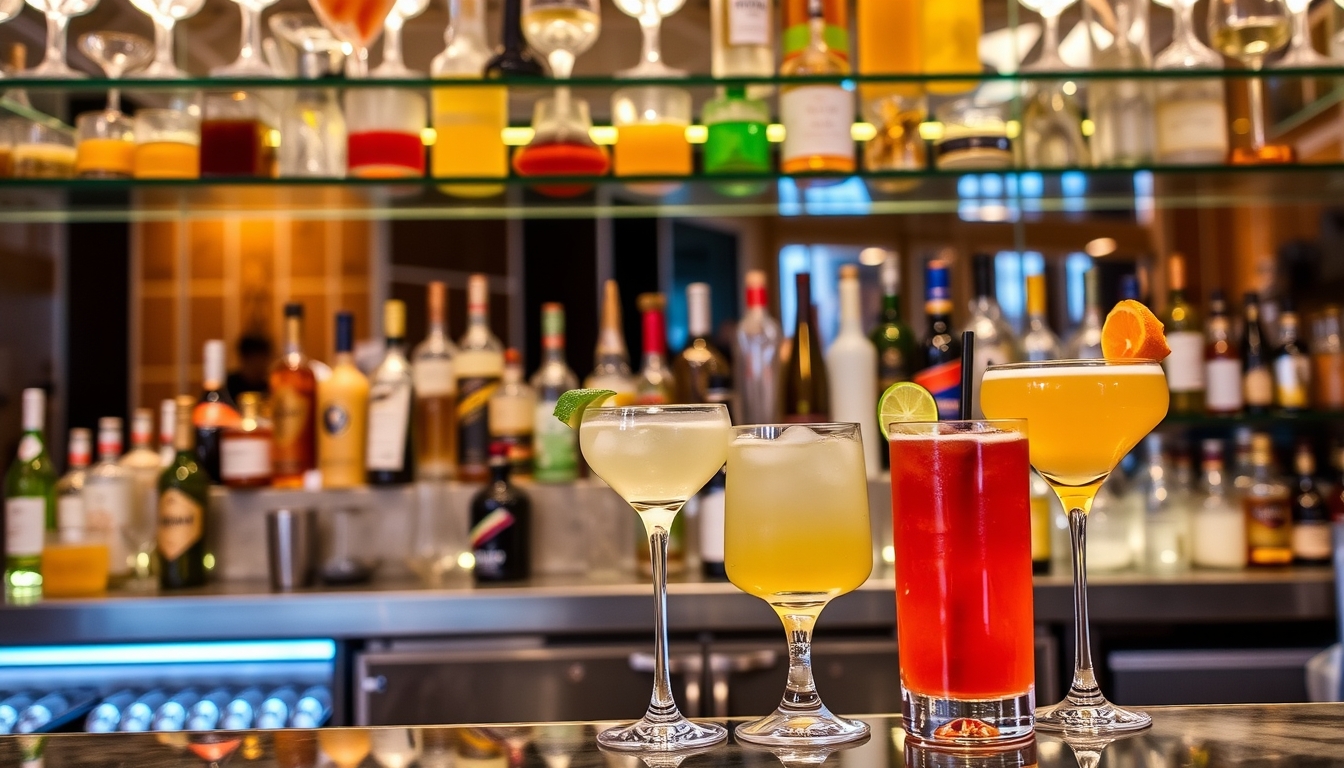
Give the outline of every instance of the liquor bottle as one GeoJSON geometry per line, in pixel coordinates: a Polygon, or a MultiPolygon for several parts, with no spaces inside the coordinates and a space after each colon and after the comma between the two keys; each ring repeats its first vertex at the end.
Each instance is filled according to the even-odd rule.
{"type": "Polygon", "coordinates": [[[157,504],[157,482],[163,467],[159,453],[153,446],[154,412],[147,408],[137,408],[133,413],[131,433],[131,450],[121,457],[120,464],[131,473],[133,499],[130,528],[128,532],[128,544],[133,550],[135,573],[136,579],[145,579],[149,577],[153,558],[155,521],[157,504]]]}
{"type": "Polygon", "coordinates": [[[1251,461],[1254,432],[1250,426],[1238,426],[1233,433],[1233,463],[1231,473],[1233,480],[1233,488],[1237,494],[1244,496],[1250,487],[1254,468],[1251,461]]]}
{"type": "Polygon", "coordinates": [[[1052,499],[1054,492],[1043,478],[1033,470],[1030,473],[1029,487],[1030,493],[1030,514],[1032,573],[1038,575],[1048,574],[1051,570],[1052,552],[1052,499]]]}
{"type": "MultiPolygon", "coordinates": [[[[711,72],[716,79],[739,77],[768,77],[774,74],[775,63],[773,41],[774,17],[773,0],[752,0],[748,2],[737,0],[710,0],[711,72]]],[[[768,95],[769,87],[756,86],[754,96],[768,95]]]]}
{"type": "Polygon", "coordinates": [[[780,353],[782,331],[779,323],[769,315],[765,273],[760,270],[750,270],[745,277],[746,294],[745,299],[746,311],[737,326],[735,358],[737,362],[737,397],[738,415],[744,424],[763,424],[776,423],[781,419],[780,382],[782,364],[780,353]]]}
{"type": "Polygon", "coordinates": [[[961,368],[961,339],[953,332],[949,269],[947,262],[936,259],[927,263],[925,312],[928,332],[924,347],[925,366],[914,375],[913,381],[931,392],[937,404],[940,419],[959,419],[961,368]]]}
{"type": "Polygon", "coordinates": [[[405,353],[405,304],[398,300],[389,300],[384,303],[384,328],[386,347],[382,360],[370,377],[366,451],[366,476],[368,484],[381,485],[408,483],[414,479],[414,464],[412,412],[413,404],[413,382],[410,363],[405,353]]]}
{"type": "Polygon", "coordinates": [[[134,558],[127,545],[132,527],[134,500],[134,481],[132,473],[118,463],[122,453],[122,420],[116,416],[99,418],[97,438],[98,461],[89,469],[84,482],[84,507],[85,525],[91,537],[105,544],[108,557],[107,575],[115,579],[124,579],[133,572],[134,558]]]}
{"type": "Polygon", "coordinates": [[[193,413],[193,421],[196,431],[195,443],[201,467],[213,483],[220,483],[220,469],[219,442],[225,429],[236,426],[240,418],[234,403],[225,388],[225,346],[223,340],[209,340],[204,344],[203,392],[193,413]]]}
{"type": "MultiPolygon", "coordinates": [[[[980,73],[982,69],[979,53],[979,46],[983,28],[983,16],[980,0],[940,0],[936,2],[923,2],[920,34],[924,72],[940,74],[951,73],[980,73]]],[[[926,88],[929,93],[940,95],[962,93],[973,89],[978,85],[978,81],[941,81],[927,83],[926,88]]]]}
{"type": "MultiPolygon", "coordinates": [[[[771,151],[767,133],[771,117],[769,105],[762,99],[748,97],[749,89],[740,85],[724,87],[722,94],[706,102],[702,108],[702,123],[706,128],[707,135],[702,154],[702,166],[705,174],[768,174],[772,167],[771,151]]],[[[738,197],[758,194],[765,189],[766,183],[760,179],[717,182],[713,187],[723,195],[738,197]]],[[[750,3],[731,2],[735,6],[750,3]]]]}
{"type": "Polygon", "coordinates": [[[1275,470],[1270,435],[1256,432],[1252,437],[1250,481],[1242,499],[1247,529],[1248,559],[1251,566],[1289,565],[1293,558],[1293,527],[1289,487],[1282,481],[1275,470]]]}
{"type": "Polygon", "coordinates": [[[417,474],[422,479],[448,479],[456,473],[458,432],[457,417],[457,385],[454,363],[458,350],[448,336],[446,328],[446,285],[434,280],[427,287],[427,297],[429,330],[425,339],[415,347],[412,356],[412,371],[415,396],[416,446],[417,474]]]}
{"type": "Polygon", "coordinates": [[[859,424],[867,473],[870,478],[878,476],[881,469],[881,440],[876,417],[877,349],[862,331],[860,316],[860,286],[857,266],[845,263],[839,270],[840,329],[825,356],[828,375],[828,388],[832,398],[831,416],[836,421],[859,424]]]}
{"type": "Polygon", "coordinates": [[[558,303],[542,304],[542,338],[543,360],[530,382],[537,395],[537,402],[534,420],[534,480],[545,483],[566,483],[574,480],[578,473],[577,432],[554,418],[552,414],[559,397],[565,392],[578,387],[578,378],[565,361],[565,325],[564,306],[558,303]]]}
{"type": "Polygon", "coordinates": [[[595,368],[584,380],[584,388],[607,389],[616,392],[613,404],[626,405],[635,403],[637,386],[629,364],[629,357],[623,333],[619,289],[616,281],[608,279],[604,284],[603,302],[598,339],[594,355],[595,368]]]}
{"type": "MultiPolygon", "coordinates": [[[[923,71],[923,50],[921,31],[924,1],[920,0],[858,0],[856,5],[857,69],[863,75],[920,75],[923,71]]],[[[916,98],[922,95],[920,86],[912,83],[888,83],[884,84],[866,84],[860,87],[861,98],[865,104],[893,96],[916,98]]]]}
{"type": "Polygon", "coordinates": [[[789,354],[784,369],[783,421],[801,423],[829,422],[830,405],[827,372],[821,347],[822,343],[811,298],[810,275],[804,271],[795,276],[796,296],[795,326],[789,354]]]}
{"type": "Polygon", "coordinates": [[[273,477],[272,449],[275,444],[273,425],[261,415],[261,401],[259,393],[245,392],[239,395],[240,421],[238,425],[225,431],[221,440],[221,480],[224,485],[235,488],[256,488],[270,485],[273,477]]]}
{"type": "Polygon", "coordinates": [[[686,289],[689,339],[686,346],[679,354],[674,364],[677,398],[679,403],[728,403],[730,412],[734,410],[731,401],[731,370],[726,358],[710,339],[712,333],[710,287],[705,283],[690,283],[686,289]],[[729,389],[726,394],[722,390],[726,383],[729,389]]]}
{"type": "Polygon", "coordinates": [[[284,308],[284,346],[280,357],[273,367],[270,376],[270,391],[272,418],[272,442],[273,482],[277,488],[302,488],[304,483],[304,474],[316,467],[316,377],[302,348],[303,306],[297,303],[287,303],[284,308]]]}
{"type": "Polygon", "coordinates": [[[491,478],[487,486],[474,495],[470,503],[471,527],[469,537],[474,557],[473,574],[476,581],[497,582],[522,580],[528,578],[530,571],[530,547],[531,505],[529,497],[510,481],[510,462],[508,458],[508,446],[498,443],[491,445],[489,463],[491,478]]]}
{"type": "Polygon", "coordinates": [[[1279,342],[1274,352],[1273,371],[1275,402],[1280,408],[1290,412],[1306,409],[1309,405],[1309,394],[1311,390],[1311,361],[1304,344],[1299,341],[1299,317],[1292,303],[1285,299],[1279,319],[1279,342]]]}
{"type": "MultiPolygon", "coordinates": [[[[1155,161],[1165,164],[1222,164],[1227,160],[1229,146],[1226,128],[1228,124],[1223,80],[1219,78],[1182,78],[1158,81],[1155,105],[1155,161]]],[[[1219,70],[1223,69],[1223,57],[1202,43],[1195,33],[1193,17],[1196,0],[1177,0],[1173,3],[1175,23],[1172,43],[1155,57],[1153,68],[1160,71],[1219,70]]]]}
{"type": "Polygon", "coordinates": [[[546,70],[542,62],[528,47],[523,33],[522,22],[521,0],[504,0],[502,18],[501,45],[497,47],[495,55],[485,64],[485,77],[493,79],[535,78],[545,76],[546,70]]]}
{"type": "Polygon", "coordinates": [[[989,254],[976,254],[973,258],[973,268],[975,296],[969,304],[970,317],[963,330],[973,332],[975,336],[973,381],[974,387],[972,399],[974,413],[976,418],[984,417],[979,405],[979,391],[985,370],[991,365],[1010,363],[1017,359],[1017,340],[997,301],[994,268],[994,257],[989,254]]]}
{"type": "Polygon", "coordinates": [[[1241,355],[1243,366],[1242,388],[1244,405],[1248,413],[1255,415],[1267,413],[1273,404],[1274,384],[1270,360],[1270,351],[1263,342],[1260,321],[1259,299],[1256,293],[1246,293],[1244,299],[1244,319],[1242,332],[1241,355]]]}
{"type": "Polygon", "coordinates": [[[1344,410],[1344,346],[1340,307],[1330,304],[1322,312],[1316,323],[1312,346],[1313,376],[1313,405],[1317,410],[1334,411],[1344,410]]]}
{"type": "Polygon", "coordinates": [[[5,487],[5,586],[7,595],[26,600],[40,595],[42,583],[41,556],[45,531],[55,527],[55,488],[57,480],[47,452],[43,434],[46,400],[45,391],[35,388],[22,390],[22,434],[15,459],[7,471],[5,487]]]}
{"type": "Polygon", "coordinates": [[[785,0],[782,9],[782,61],[786,63],[804,54],[812,39],[812,20],[819,16],[823,21],[822,37],[827,46],[832,49],[836,57],[847,62],[850,48],[849,42],[848,3],[840,0],[785,0]]]}
{"type": "Polygon", "coordinates": [[[1192,563],[1197,567],[1239,569],[1246,567],[1247,561],[1246,525],[1242,510],[1238,508],[1237,492],[1224,468],[1222,440],[1206,439],[1202,444],[1203,494],[1193,505],[1191,525],[1192,563]]]}
{"type": "Polygon", "coordinates": [[[641,313],[643,341],[643,359],[636,386],[636,403],[642,405],[653,405],[673,403],[676,396],[676,379],[667,359],[664,311],[665,299],[662,293],[644,293],[637,298],[637,305],[641,313]]]}
{"type": "MultiPolygon", "coordinates": [[[[781,88],[778,111],[786,132],[780,158],[780,168],[783,173],[826,171],[848,173],[855,170],[854,147],[851,130],[855,114],[853,94],[838,84],[812,84],[781,88]]],[[[790,28],[785,29],[785,59],[780,68],[781,76],[845,75],[849,70],[843,50],[833,47],[835,39],[847,39],[847,31],[842,27],[839,35],[828,35],[829,25],[823,15],[823,6],[843,9],[845,3],[805,0],[808,8],[808,43],[795,57],[789,54],[789,40],[797,34],[790,28]]],[[[804,0],[787,0],[791,8],[804,0]]]]}
{"type": "Polygon", "coordinates": [[[537,398],[534,390],[524,382],[521,355],[518,350],[510,348],[505,351],[505,362],[502,383],[488,401],[488,420],[492,445],[502,444],[508,449],[506,454],[512,475],[518,477],[531,477],[533,469],[533,445],[537,398]]]}
{"type": "Polygon", "coordinates": [[[489,442],[488,401],[500,384],[503,371],[503,346],[489,329],[489,291],[486,275],[472,274],[468,284],[468,324],[453,362],[454,374],[457,381],[458,458],[457,479],[467,482],[484,482],[488,476],[489,442]]]}
{"type": "MultiPolygon", "coordinates": [[[[438,87],[431,89],[431,124],[437,135],[431,151],[431,174],[436,177],[469,177],[502,178],[508,175],[508,148],[500,139],[501,131],[508,126],[508,95],[506,86],[438,87]]],[[[485,0],[451,0],[448,24],[444,33],[446,48],[432,60],[430,70],[431,78],[450,80],[481,80],[491,55],[485,36],[485,0]]],[[[498,184],[456,184],[439,187],[446,194],[461,197],[486,197],[500,194],[504,188],[498,184]]]]}
{"type": "Polygon", "coordinates": [[[878,392],[883,392],[896,382],[910,380],[917,367],[916,348],[917,343],[913,330],[903,321],[900,297],[900,264],[898,254],[889,252],[881,267],[881,279],[883,294],[881,314],[877,326],[871,331],[870,336],[878,351],[878,392]]]}
{"type": "Polygon", "coordinates": [[[1205,360],[1205,411],[1215,415],[1232,415],[1241,411],[1243,404],[1242,375],[1242,362],[1233,338],[1233,332],[1224,294],[1221,289],[1215,289],[1210,295],[1210,315],[1206,331],[1205,360]]]}
{"type": "MultiPolygon", "coordinates": [[[[1154,89],[1149,79],[1116,79],[1089,83],[1087,91],[1087,111],[1095,127],[1090,142],[1092,162],[1097,166],[1135,166],[1150,162],[1154,152],[1154,89]]],[[[1133,2],[1123,5],[1129,11],[1107,20],[1092,20],[1091,6],[1084,6],[1090,28],[1105,33],[1109,39],[1103,47],[1101,34],[1093,34],[1092,67],[1104,70],[1151,70],[1151,57],[1147,41],[1148,3],[1133,2]]]]}
{"type": "Polygon", "coordinates": [[[1295,454],[1294,463],[1296,478],[1292,485],[1292,542],[1293,562],[1299,565],[1330,565],[1333,556],[1331,514],[1315,479],[1316,466],[1315,455],[1309,442],[1303,440],[1298,443],[1295,454]]]}
{"type": "Polygon", "coordinates": [[[71,428],[67,448],[67,470],[57,481],[55,486],[56,508],[55,528],[58,540],[64,543],[75,543],[83,540],[86,528],[86,513],[84,489],[92,456],[91,435],[87,428],[71,428]]]}
{"type": "Polygon", "coordinates": [[[189,395],[176,398],[176,423],[173,444],[176,453],[174,461],[161,475],[158,487],[157,547],[159,586],[165,590],[201,586],[205,584],[207,571],[205,561],[208,500],[210,479],[200,464],[196,442],[197,430],[193,429],[193,400],[189,395]]]}
{"type": "Polygon", "coordinates": [[[1173,473],[1163,449],[1162,435],[1153,431],[1144,440],[1147,457],[1147,475],[1144,479],[1144,563],[1147,570],[1160,573],[1183,570],[1189,567],[1191,560],[1188,538],[1189,522],[1176,483],[1172,482],[1173,473]]]}
{"type": "MultiPolygon", "coordinates": [[[[370,383],[366,377],[355,364],[353,353],[353,314],[339,311],[336,316],[335,339],[335,357],[330,376],[319,382],[317,406],[321,422],[317,440],[318,465],[322,476],[323,487],[339,489],[356,487],[364,484],[370,383]]],[[[430,428],[426,421],[419,420],[420,429],[430,428]]]]}
{"type": "MultiPolygon", "coordinates": [[[[176,459],[176,454],[173,448],[173,440],[176,423],[176,403],[174,398],[166,398],[160,402],[159,417],[159,455],[161,468],[169,466],[176,459]]],[[[155,479],[156,489],[155,494],[157,499],[157,474],[155,479]]]]}
{"type": "Polygon", "coordinates": [[[1332,521],[1337,522],[1344,522],[1344,446],[1336,445],[1331,452],[1331,465],[1334,481],[1331,486],[1328,496],[1328,506],[1330,510],[1332,521]]]}
{"type": "Polygon", "coordinates": [[[1204,340],[1201,326],[1194,307],[1187,302],[1185,294],[1186,277],[1184,256],[1174,253],[1168,258],[1169,304],[1163,320],[1167,341],[1172,353],[1162,362],[1170,393],[1170,413],[1178,415],[1203,414],[1205,388],[1203,358],[1204,354],[1204,340]]]}
{"type": "Polygon", "coordinates": [[[1043,273],[1026,276],[1027,329],[1022,340],[1025,359],[1029,361],[1044,361],[1063,358],[1063,348],[1058,336],[1050,328],[1047,313],[1046,288],[1046,277],[1043,273]]]}
{"type": "Polygon", "coordinates": [[[1097,359],[1103,357],[1101,349],[1101,333],[1104,322],[1104,316],[1100,303],[1099,269],[1091,268],[1085,274],[1085,308],[1082,320],[1065,345],[1065,355],[1071,359],[1097,359]]]}
{"type": "Polygon", "coordinates": [[[722,468],[697,495],[697,501],[699,524],[699,550],[702,574],[706,578],[716,580],[726,580],[725,549],[726,473],[722,468]]]}

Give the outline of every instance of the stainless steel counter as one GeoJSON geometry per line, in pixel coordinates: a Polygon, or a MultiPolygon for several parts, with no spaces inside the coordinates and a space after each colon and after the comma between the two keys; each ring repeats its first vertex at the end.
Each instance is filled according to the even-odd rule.
{"type": "MultiPolygon", "coordinates": [[[[228,582],[200,590],[161,595],[112,594],[98,599],[49,600],[36,605],[0,607],[0,645],[322,637],[341,639],[362,639],[522,634],[577,635],[647,634],[653,627],[651,587],[646,583],[603,584],[575,578],[552,577],[509,586],[427,589],[396,583],[358,589],[274,594],[258,582],[228,582]]],[[[1327,620],[1334,616],[1333,575],[1329,568],[1227,573],[1194,573],[1165,578],[1137,575],[1097,576],[1089,581],[1093,625],[1160,623],[1240,623],[1327,620]]],[[[778,631],[777,619],[766,604],[726,583],[684,581],[670,586],[670,628],[672,632],[778,631]]],[[[823,630],[888,629],[894,625],[893,581],[888,574],[833,602],[820,621],[823,630]]],[[[1069,579],[1051,575],[1036,579],[1036,617],[1040,623],[1067,623],[1073,621],[1069,579]]]]}

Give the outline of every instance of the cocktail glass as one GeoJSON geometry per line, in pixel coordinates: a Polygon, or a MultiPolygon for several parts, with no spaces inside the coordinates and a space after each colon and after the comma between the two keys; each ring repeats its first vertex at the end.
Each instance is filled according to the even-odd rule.
{"type": "Polygon", "coordinates": [[[684,71],[666,66],[661,57],[660,30],[662,20],[680,9],[686,0],[615,0],[617,7],[626,14],[638,20],[643,35],[641,60],[635,67],[617,72],[617,77],[637,77],[641,78],[680,77],[684,75],[684,71]]]}
{"type": "Polygon", "coordinates": [[[837,716],[828,711],[816,689],[811,666],[812,630],[821,611],[834,598],[858,588],[871,574],[872,546],[865,466],[858,424],[811,424],[807,425],[759,425],[734,428],[728,448],[725,508],[725,565],[728,578],[736,587],[769,603],[783,622],[788,639],[790,662],[787,686],[779,707],[771,715],[736,728],[736,739],[762,745],[828,745],[866,738],[869,725],[837,716]]]}
{"type": "Polygon", "coordinates": [[[1329,56],[1318,53],[1313,47],[1309,25],[1310,0],[1284,0],[1291,22],[1291,38],[1287,52],[1277,61],[1269,66],[1273,68],[1299,67],[1303,68],[1335,66],[1338,62],[1329,56]]]}
{"type": "Polygon", "coordinates": [[[72,68],[66,63],[67,41],[67,29],[70,18],[88,13],[97,5],[98,0],[27,0],[28,4],[45,15],[47,22],[47,37],[43,60],[34,68],[23,73],[28,77],[65,78],[84,78],[88,76],[72,68]]]}
{"type": "Polygon", "coordinates": [[[650,544],[655,600],[655,661],[654,684],[650,705],[644,717],[630,726],[609,729],[597,735],[599,744],[610,749],[626,751],[676,751],[713,745],[727,738],[726,729],[716,724],[694,724],[681,715],[671,693],[668,670],[666,575],[668,536],[673,520],[685,503],[719,471],[726,461],[731,423],[725,405],[669,405],[589,408],[584,415],[579,434],[582,453],[590,468],[635,509],[643,522],[650,544]]]}
{"type": "Polygon", "coordinates": [[[155,28],[155,54],[153,62],[140,74],[145,78],[178,79],[189,77],[188,73],[176,66],[174,62],[173,39],[174,29],[177,22],[191,17],[200,11],[204,4],[204,0],[131,0],[132,4],[140,11],[150,16],[155,28]]]}
{"type": "MultiPolygon", "coordinates": [[[[78,49],[102,69],[108,79],[116,80],[148,63],[153,56],[153,48],[148,40],[140,36],[121,32],[102,31],[81,35],[77,41],[78,49]]],[[[113,88],[108,90],[107,112],[120,112],[120,89],[113,88]]]]}
{"type": "Polygon", "coordinates": [[[365,77],[368,73],[368,46],[382,30],[383,25],[396,0],[310,0],[311,5],[321,21],[338,39],[350,46],[353,55],[348,55],[346,61],[346,75],[356,77],[365,77]]]}
{"type": "Polygon", "coordinates": [[[1062,13],[1077,0],[1018,0],[1024,7],[1036,12],[1041,16],[1044,28],[1041,53],[1033,63],[1022,67],[1023,71],[1061,71],[1071,69],[1060,56],[1058,51],[1059,39],[1059,19],[1062,13]]]}
{"type": "Polygon", "coordinates": [[[241,38],[240,51],[237,59],[229,64],[212,68],[211,74],[215,76],[250,77],[273,77],[276,73],[267,61],[263,52],[263,32],[261,17],[263,11],[277,0],[234,0],[239,7],[241,15],[241,38]]]}
{"type": "Polygon", "coordinates": [[[991,419],[1026,419],[1029,432],[1031,464],[1056,492],[1068,513],[1072,541],[1075,619],[1075,669],[1070,690],[1063,702],[1037,711],[1036,726],[1045,731],[1083,731],[1099,735],[1144,729],[1152,723],[1149,715],[1117,707],[1105,699],[1096,680],[1091,654],[1086,588],[1086,517],[1098,490],[1120,460],[1166,417],[1169,397],[1166,380],[1159,362],[1140,360],[1059,360],[989,367],[984,376],[980,395],[982,411],[991,419]]]}
{"type": "Polygon", "coordinates": [[[405,22],[420,15],[428,8],[429,0],[396,0],[385,20],[385,31],[383,39],[383,61],[370,74],[376,78],[405,78],[424,77],[423,73],[407,68],[404,63],[402,53],[402,32],[405,22]]]}
{"type": "MultiPolygon", "coordinates": [[[[546,57],[555,79],[564,81],[571,77],[576,57],[587,50],[596,42],[601,30],[600,3],[596,0],[522,0],[522,20],[524,33],[531,46],[546,57]]],[[[569,87],[561,85],[556,87],[554,102],[548,111],[557,118],[552,128],[559,126],[568,137],[563,143],[575,147],[590,160],[595,160],[597,155],[606,156],[590,139],[585,128],[582,132],[571,130],[581,124],[588,113],[587,104],[580,99],[573,103],[569,87]]],[[[539,120],[534,122],[535,133],[532,143],[517,156],[522,157],[528,149],[560,143],[554,139],[556,130],[544,130],[539,120]]],[[[515,161],[515,168],[522,175],[562,174],[580,168],[581,164],[567,162],[557,165],[566,169],[530,173],[520,169],[515,161]]],[[[584,188],[566,187],[570,192],[559,192],[560,197],[578,193],[584,188]]],[[[607,168],[607,163],[597,163],[603,174],[607,168]]],[[[553,193],[562,188],[551,188],[553,193]]]]}
{"type": "MultiPolygon", "coordinates": [[[[1210,0],[1207,11],[1209,36],[1214,48],[1224,55],[1236,59],[1257,72],[1263,69],[1267,58],[1285,46],[1290,38],[1285,0],[1210,0]]],[[[1247,80],[1250,123],[1251,145],[1234,147],[1230,157],[1232,164],[1269,164],[1294,162],[1296,155],[1292,145],[1285,143],[1269,144],[1267,137],[1262,78],[1253,75],[1247,80]]]]}
{"type": "Polygon", "coordinates": [[[911,737],[930,744],[984,746],[1030,737],[1034,706],[1034,642],[1027,422],[1004,420],[889,424],[898,637],[904,726],[911,737]]]}

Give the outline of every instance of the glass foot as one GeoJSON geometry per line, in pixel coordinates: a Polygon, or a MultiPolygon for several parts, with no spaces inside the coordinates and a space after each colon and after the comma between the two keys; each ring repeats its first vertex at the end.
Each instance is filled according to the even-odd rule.
{"type": "Polygon", "coordinates": [[[1037,729],[1048,732],[1083,732],[1100,735],[1132,732],[1149,728],[1152,723],[1151,717],[1143,712],[1129,710],[1113,705],[1098,693],[1095,703],[1080,703],[1067,699],[1055,705],[1037,710],[1035,719],[1037,729]]]}
{"type": "Polygon", "coordinates": [[[736,739],[754,744],[778,746],[797,745],[824,745],[839,744],[865,738],[869,735],[870,728],[867,723],[835,716],[823,704],[817,708],[803,711],[789,711],[782,708],[759,720],[738,726],[735,732],[736,739]]]}
{"type": "Polygon", "coordinates": [[[1033,688],[1020,695],[979,699],[961,699],[924,695],[909,690],[902,685],[902,719],[905,730],[912,738],[925,744],[952,747],[989,747],[1030,738],[1033,730],[1035,701],[1033,688]]]}
{"type": "Polygon", "coordinates": [[[649,715],[628,726],[608,729],[600,733],[597,738],[599,745],[610,750],[630,752],[653,751],[665,752],[691,750],[715,745],[727,739],[727,729],[715,723],[694,723],[684,718],[674,709],[669,720],[652,720],[649,715]]]}

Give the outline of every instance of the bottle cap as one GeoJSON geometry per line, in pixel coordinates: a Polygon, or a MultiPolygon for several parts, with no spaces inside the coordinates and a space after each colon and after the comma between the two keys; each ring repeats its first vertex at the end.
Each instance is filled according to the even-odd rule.
{"type": "Polygon", "coordinates": [[[304,314],[303,305],[296,302],[291,302],[284,305],[284,317],[289,318],[302,318],[304,314]]]}
{"type": "Polygon", "coordinates": [[[427,287],[427,297],[428,313],[431,323],[443,324],[446,313],[446,285],[441,281],[431,281],[427,287]]]}
{"type": "Polygon", "coordinates": [[[28,388],[23,390],[22,399],[22,427],[24,431],[39,431],[43,428],[44,422],[46,401],[44,389],[36,388],[28,388]]]}
{"type": "Polygon", "coordinates": [[[225,381],[226,357],[226,348],[223,340],[212,339],[205,341],[203,355],[203,372],[202,385],[207,390],[219,389],[225,381]]]}
{"type": "Polygon", "coordinates": [[[336,327],[335,352],[340,353],[351,352],[353,348],[353,314],[347,311],[336,312],[336,327]]]}

